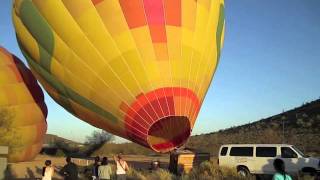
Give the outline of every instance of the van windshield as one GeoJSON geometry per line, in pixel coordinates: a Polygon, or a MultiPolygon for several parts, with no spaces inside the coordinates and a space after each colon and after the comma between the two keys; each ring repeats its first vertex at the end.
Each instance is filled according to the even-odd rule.
{"type": "Polygon", "coordinates": [[[296,152],[302,156],[302,157],[307,158],[308,156],[303,153],[297,148],[294,146],[291,147],[296,151],[296,152]]]}

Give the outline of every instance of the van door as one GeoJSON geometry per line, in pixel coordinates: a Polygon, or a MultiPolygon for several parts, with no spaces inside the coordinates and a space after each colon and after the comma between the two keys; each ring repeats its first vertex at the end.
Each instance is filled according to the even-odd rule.
{"type": "Polygon", "coordinates": [[[230,155],[230,158],[235,167],[242,165],[248,168],[250,172],[254,173],[255,172],[255,168],[253,162],[254,158],[253,157],[253,147],[231,147],[229,155],[230,155]]]}
{"type": "Polygon", "coordinates": [[[227,156],[228,148],[229,147],[222,147],[220,151],[219,158],[219,165],[222,166],[230,167],[229,161],[229,157],[227,156]]]}
{"type": "Polygon", "coordinates": [[[298,155],[289,147],[281,147],[281,157],[285,164],[286,170],[288,172],[298,172],[299,169],[298,164],[298,155]]]}
{"type": "Polygon", "coordinates": [[[255,173],[260,174],[274,174],[275,171],[273,167],[273,161],[275,158],[277,154],[277,148],[275,147],[256,147],[256,157],[254,163],[254,167],[255,165],[257,172],[255,173]]]}

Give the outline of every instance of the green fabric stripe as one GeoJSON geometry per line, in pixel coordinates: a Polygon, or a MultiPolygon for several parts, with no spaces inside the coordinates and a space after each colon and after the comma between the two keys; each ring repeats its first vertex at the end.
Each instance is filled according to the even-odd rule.
{"type": "Polygon", "coordinates": [[[23,23],[32,35],[37,41],[37,42],[41,44],[42,45],[37,47],[39,47],[40,57],[40,65],[45,68],[48,72],[51,72],[51,57],[53,53],[54,49],[54,36],[49,24],[46,21],[39,12],[32,2],[33,1],[24,1],[21,3],[20,12],[20,17],[23,23]]]}
{"type": "Polygon", "coordinates": [[[222,3],[220,6],[219,20],[216,34],[217,53],[218,60],[217,58],[218,62],[220,58],[221,48],[221,41],[223,29],[224,22],[225,18],[224,10],[224,6],[222,3]]]}
{"type": "MultiPolygon", "coordinates": [[[[61,94],[65,97],[68,97],[77,103],[94,112],[110,120],[112,121],[110,122],[116,123],[118,120],[115,116],[101,108],[84,97],[76,93],[76,92],[69,88],[65,86],[54,78],[53,76],[40,66],[33,61],[23,49],[23,47],[21,47],[21,49],[28,62],[30,66],[36,70],[47,82],[61,94]]],[[[68,101],[68,105],[66,107],[67,111],[70,105],[70,109],[72,107],[71,106],[68,101]]]]}
{"type": "MultiPolygon", "coordinates": [[[[63,86],[49,75],[50,76],[43,76],[43,77],[46,81],[49,84],[56,89],[59,93],[59,101],[58,101],[63,107],[73,114],[75,114],[75,112],[72,107],[67,97],[67,94],[63,86]],[[54,86],[51,85],[55,84],[54,85],[54,86]]],[[[27,53],[24,49],[24,48],[19,39],[17,38],[19,46],[29,65],[36,70],[36,72],[42,75],[43,74],[50,74],[42,68],[37,64],[32,59],[27,53]]]]}

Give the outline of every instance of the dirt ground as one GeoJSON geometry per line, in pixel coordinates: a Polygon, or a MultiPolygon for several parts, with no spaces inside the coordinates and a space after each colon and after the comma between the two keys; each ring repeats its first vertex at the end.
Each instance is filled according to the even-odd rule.
{"type": "MultiPolygon", "coordinates": [[[[61,168],[65,165],[65,157],[54,157],[42,155],[38,155],[34,160],[30,162],[12,163],[8,164],[8,170],[6,174],[6,179],[10,180],[19,179],[41,179],[41,175],[45,160],[51,160],[52,164],[56,167],[56,171],[54,174],[54,180],[63,179],[58,173],[61,168]]],[[[136,169],[147,169],[150,167],[150,163],[155,160],[159,160],[161,167],[166,168],[169,162],[169,156],[144,156],[128,155],[123,157],[128,163],[132,167],[136,169]]],[[[84,167],[90,166],[93,162],[93,160],[79,159],[74,158],[72,161],[77,164],[80,168],[80,173],[86,168],[84,167]]],[[[108,157],[111,164],[114,164],[112,157],[108,157]]]]}

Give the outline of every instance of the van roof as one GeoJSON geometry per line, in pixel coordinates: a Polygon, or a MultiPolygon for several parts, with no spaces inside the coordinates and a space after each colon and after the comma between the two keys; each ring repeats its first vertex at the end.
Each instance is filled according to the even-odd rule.
{"type": "Polygon", "coordinates": [[[286,144],[223,144],[225,145],[221,145],[221,147],[232,146],[238,147],[241,146],[262,146],[266,147],[273,146],[284,146],[289,147],[287,146],[292,146],[294,145],[286,144]]]}

